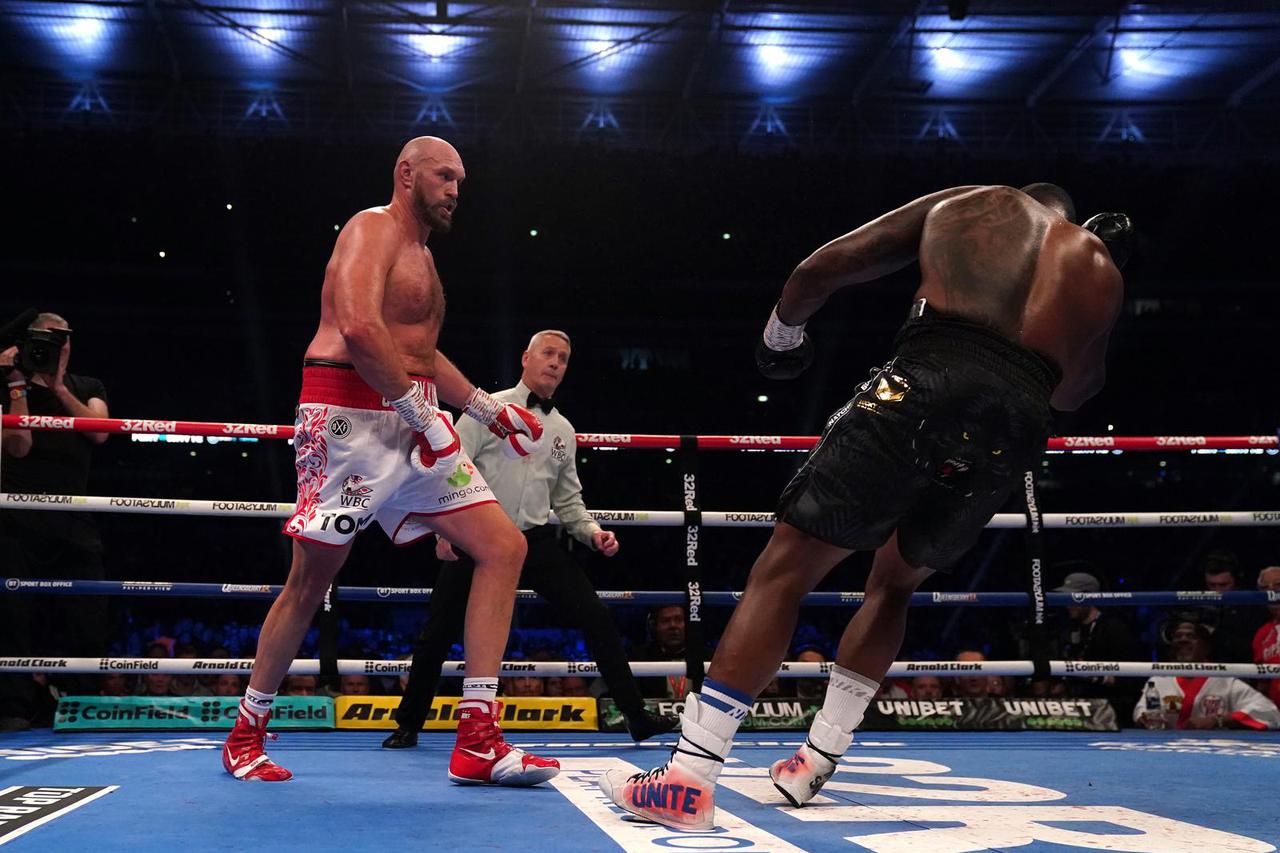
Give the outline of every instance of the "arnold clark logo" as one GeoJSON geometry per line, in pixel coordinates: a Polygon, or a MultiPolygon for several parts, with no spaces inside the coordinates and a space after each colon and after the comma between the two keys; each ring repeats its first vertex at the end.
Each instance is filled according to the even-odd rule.
{"type": "Polygon", "coordinates": [[[1159,662],[1151,664],[1153,672],[1166,671],[1173,671],[1188,670],[1196,672],[1223,672],[1226,668],[1226,664],[1214,663],[1178,662],[1163,663],[1159,662]]]}

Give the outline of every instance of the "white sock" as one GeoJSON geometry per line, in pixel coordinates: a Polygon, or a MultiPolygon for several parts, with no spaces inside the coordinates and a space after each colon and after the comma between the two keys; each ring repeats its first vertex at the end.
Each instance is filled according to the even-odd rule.
{"type": "Polygon", "coordinates": [[[495,700],[499,683],[497,677],[483,677],[479,678],[463,678],[463,701],[459,703],[459,709],[480,707],[480,703],[484,703],[484,708],[486,712],[495,700]]]}
{"type": "Polygon", "coordinates": [[[275,692],[267,693],[257,691],[249,686],[243,699],[243,707],[256,716],[261,717],[269,713],[277,694],[275,692]]]}
{"type": "Polygon", "coordinates": [[[839,665],[833,665],[823,706],[816,717],[810,731],[809,740],[813,746],[825,753],[836,756],[842,755],[848,748],[854,731],[861,722],[869,703],[879,688],[879,684],[839,665]]]}
{"type": "Polygon", "coordinates": [[[681,735],[671,762],[675,766],[688,770],[712,782],[716,780],[732,746],[732,739],[742,721],[751,710],[752,701],[748,695],[707,678],[700,693],[688,697],[682,717],[681,735]]]}

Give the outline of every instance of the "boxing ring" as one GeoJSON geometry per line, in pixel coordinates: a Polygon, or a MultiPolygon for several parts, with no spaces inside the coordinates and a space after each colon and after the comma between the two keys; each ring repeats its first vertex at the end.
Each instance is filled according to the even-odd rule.
{"type": "MultiPolygon", "coordinates": [[[[268,847],[348,850],[390,845],[435,849],[478,846],[490,849],[635,850],[876,851],[880,853],[960,853],[992,850],[1264,853],[1280,845],[1280,818],[1266,793],[1280,766],[1280,733],[1239,731],[1205,733],[1127,730],[1119,732],[869,732],[860,734],[823,793],[803,809],[787,808],[766,776],[769,764],[794,752],[802,732],[742,732],[719,784],[717,830],[686,834],[623,818],[596,789],[596,778],[609,768],[644,770],[663,761],[675,738],[634,745],[626,735],[579,731],[510,732],[511,743],[560,760],[565,772],[540,789],[459,788],[444,779],[453,732],[426,732],[418,750],[383,751],[381,731],[285,732],[269,751],[297,774],[291,784],[243,785],[221,771],[218,755],[224,732],[0,733],[0,843],[33,850],[239,849],[268,847]]],[[[695,469],[683,461],[684,509],[592,511],[611,526],[685,527],[689,583],[683,592],[601,591],[601,599],[612,603],[730,606],[740,593],[704,590],[697,577],[699,527],[771,527],[769,512],[712,512],[699,509],[695,469]]],[[[1279,592],[1196,592],[1045,593],[1037,588],[1024,592],[916,593],[912,606],[1022,608],[1090,603],[1099,606],[1245,604],[1280,600],[1279,592]]],[[[0,508],[225,517],[286,517],[293,505],[271,502],[0,494],[0,508]]],[[[965,674],[1030,675],[1047,667],[1054,676],[1234,675],[1251,678],[1280,677],[1280,665],[1105,662],[1093,665],[1038,659],[964,664],[965,674]]],[[[4,593],[272,599],[279,586],[6,578],[4,593]]],[[[4,416],[4,427],[94,432],[292,438],[293,426],[4,416]]],[[[1044,528],[1277,526],[1280,510],[1042,514],[1044,528]]],[[[245,673],[253,662],[227,659],[0,658],[0,671],[245,673]]],[[[1050,450],[1147,451],[1194,448],[1277,451],[1276,436],[1107,436],[1052,439],[1050,450]]],[[[696,450],[805,450],[816,440],[808,437],[579,435],[580,446],[696,450]]],[[[336,587],[339,601],[402,602],[430,600],[428,588],[336,587]]],[[[504,662],[503,671],[528,675],[591,674],[594,665],[568,661],[504,662]]],[[[961,669],[952,661],[898,661],[890,675],[953,675],[961,669]]],[[[388,675],[407,670],[403,661],[336,660],[337,672],[388,675]]],[[[695,674],[702,661],[633,663],[637,676],[695,674]]],[[[861,593],[812,593],[805,605],[853,607],[861,603],[861,593]]],[[[826,665],[788,662],[779,676],[816,677],[826,665]]],[[[1028,515],[997,514],[991,528],[1026,529],[1028,515]]],[[[297,660],[290,673],[320,674],[321,660],[297,660]]],[[[455,675],[462,662],[450,661],[444,672],[455,675]]]]}

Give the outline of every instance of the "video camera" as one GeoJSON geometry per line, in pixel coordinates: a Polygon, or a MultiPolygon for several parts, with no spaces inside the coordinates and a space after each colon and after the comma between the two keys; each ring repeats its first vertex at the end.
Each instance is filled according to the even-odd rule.
{"type": "Polygon", "coordinates": [[[68,329],[33,329],[29,326],[40,315],[35,309],[29,309],[0,328],[0,351],[16,345],[18,350],[15,360],[16,367],[28,376],[38,373],[56,373],[58,366],[62,347],[71,333],[68,329]]]}

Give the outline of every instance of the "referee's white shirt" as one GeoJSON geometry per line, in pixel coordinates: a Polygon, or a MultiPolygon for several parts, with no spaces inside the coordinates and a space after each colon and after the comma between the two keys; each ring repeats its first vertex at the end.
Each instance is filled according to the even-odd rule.
{"type": "MultiPolygon", "coordinates": [[[[527,457],[513,461],[504,455],[500,439],[472,417],[460,417],[457,430],[463,446],[486,480],[503,509],[521,531],[548,523],[550,510],[554,510],[561,523],[574,538],[591,547],[591,534],[602,529],[586,509],[581,493],[582,489],[576,469],[576,435],[572,425],[556,407],[549,414],[538,408],[532,410],[543,424],[544,434],[539,449],[527,457]]],[[[521,381],[515,387],[492,394],[496,400],[526,406],[530,390],[521,381]]]]}

